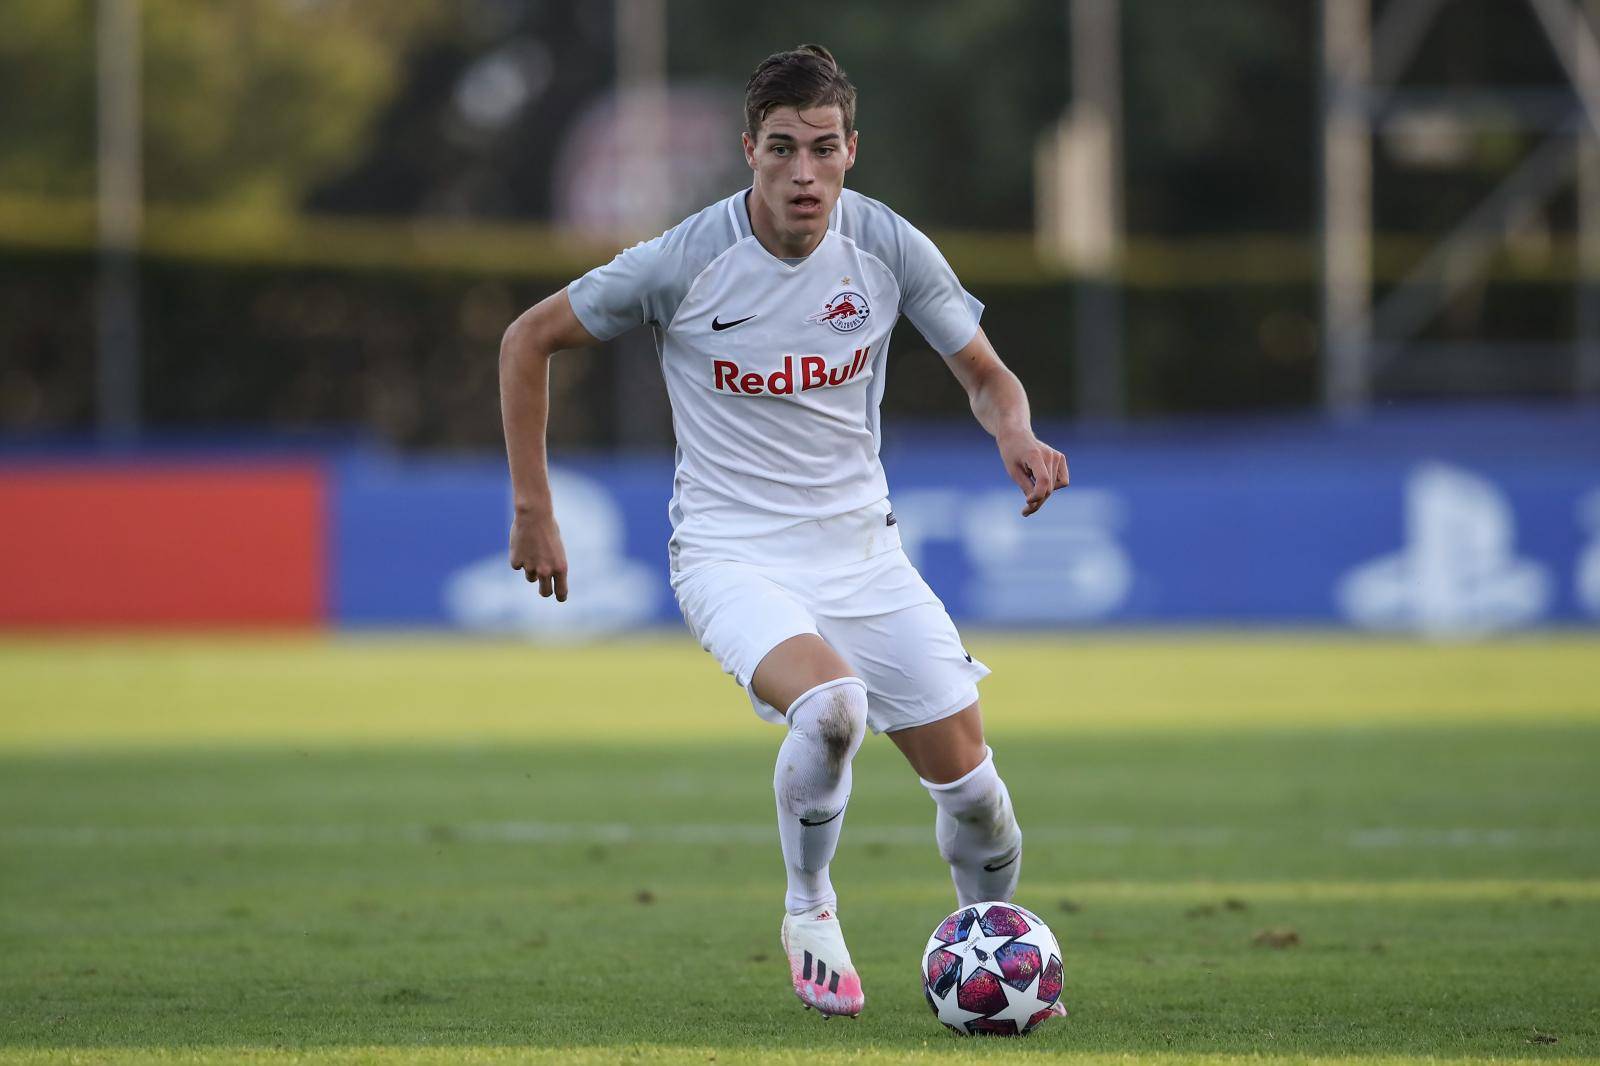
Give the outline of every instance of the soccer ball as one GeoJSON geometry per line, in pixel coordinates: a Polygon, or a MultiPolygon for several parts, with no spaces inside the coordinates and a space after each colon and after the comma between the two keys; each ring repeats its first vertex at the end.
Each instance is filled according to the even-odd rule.
{"type": "Polygon", "coordinates": [[[923,987],[928,1003],[943,1024],[959,1034],[1024,1035],[1048,1016],[1061,994],[1063,966],[1059,945],[1047,925],[1032,912],[1009,902],[983,902],[962,908],[944,919],[931,935],[921,960],[923,987]]]}

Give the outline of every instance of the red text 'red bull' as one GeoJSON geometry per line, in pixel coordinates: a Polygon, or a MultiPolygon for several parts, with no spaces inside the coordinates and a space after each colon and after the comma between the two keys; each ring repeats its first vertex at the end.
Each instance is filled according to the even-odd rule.
{"type": "Polygon", "coordinates": [[[712,360],[713,386],[715,390],[744,395],[790,395],[815,389],[842,385],[861,373],[868,363],[870,345],[855,350],[849,364],[829,368],[821,355],[799,355],[784,355],[782,367],[768,375],[752,371],[743,372],[736,362],[729,360],[712,360]]]}

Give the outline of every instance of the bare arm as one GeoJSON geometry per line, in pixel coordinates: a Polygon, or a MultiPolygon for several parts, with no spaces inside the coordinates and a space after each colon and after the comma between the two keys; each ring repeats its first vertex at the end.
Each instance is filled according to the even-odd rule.
{"type": "Polygon", "coordinates": [[[541,596],[555,595],[559,602],[567,599],[567,563],[553,509],[548,477],[546,431],[549,402],[549,361],[557,350],[592,346],[599,343],[583,326],[573,311],[565,288],[524,312],[504,333],[499,356],[501,407],[513,491],[514,519],[510,537],[510,566],[523,571],[528,582],[538,581],[541,596]]]}
{"type": "Polygon", "coordinates": [[[1069,478],[1066,456],[1034,437],[1027,397],[1020,380],[1004,365],[980,327],[971,342],[945,360],[968,395],[972,410],[979,423],[995,438],[1007,471],[1027,497],[1023,515],[1027,517],[1039,509],[1055,489],[1068,486],[1069,478]]]}

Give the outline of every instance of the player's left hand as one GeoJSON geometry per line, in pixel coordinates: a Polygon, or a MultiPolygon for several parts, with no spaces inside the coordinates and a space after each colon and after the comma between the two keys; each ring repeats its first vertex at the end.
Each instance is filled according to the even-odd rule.
{"type": "Polygon", "coordinates": [[[1068,465],[1064,454],[1043,443],[1030,434],[1000,439],[998,443],[1007,471],[1026,496],[1026,502],[1021,514],[1026,517],[1038,511],[1056,489],[1067,487],[1069,483],[1068,465]]]}

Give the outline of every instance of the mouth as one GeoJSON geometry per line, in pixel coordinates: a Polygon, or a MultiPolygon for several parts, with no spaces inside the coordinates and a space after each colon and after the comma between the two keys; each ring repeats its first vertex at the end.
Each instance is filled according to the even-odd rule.
{"type": "Polygon", "coordinates": [[[813,195],[805,194],[791,198],[790,203],[791,207],[799,213],[806,214],[815,213],[820,210],[822,203],[819,197],[813,195]]]}

